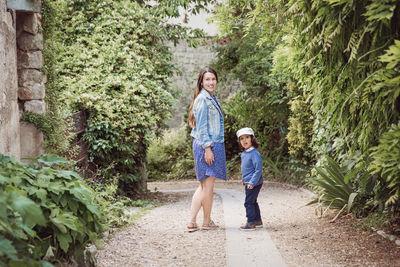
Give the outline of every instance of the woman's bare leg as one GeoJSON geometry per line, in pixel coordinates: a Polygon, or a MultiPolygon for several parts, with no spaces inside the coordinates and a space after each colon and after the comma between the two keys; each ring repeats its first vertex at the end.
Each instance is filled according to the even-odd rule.
{"type": "Polygon", "coordinates": [[[215,177],[209,177],[202,181],[201,180],[202,186],[202,192],[201,190],[202,195],[203,217],[203,224],[208,224],[210,221],[211,212],[212,208],[213,198],[214,189],[215,177]]]}
{"type": "Polygon", "coordinates": [[[196,222],[197,215],[202,205],[202,186],[201,182],[199,186],[196,190],[192,198],[191,207],[191,222],[196,222]]]}

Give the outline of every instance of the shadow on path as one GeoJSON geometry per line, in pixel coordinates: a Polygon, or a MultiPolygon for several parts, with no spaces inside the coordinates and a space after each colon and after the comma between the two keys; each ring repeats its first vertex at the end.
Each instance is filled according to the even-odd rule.
{"type": "Polygon", "coordinates": [[[285,262],[271,239],[266,229],[264,228],[245,232],[238,229],[245,217],[245,212],[243,206],[244,193],[231,189],[216,189],[215,192],[222,197],[225,223],[227,267],[246,266],[272,266],[277,267],[286,266],[285,262]]]}

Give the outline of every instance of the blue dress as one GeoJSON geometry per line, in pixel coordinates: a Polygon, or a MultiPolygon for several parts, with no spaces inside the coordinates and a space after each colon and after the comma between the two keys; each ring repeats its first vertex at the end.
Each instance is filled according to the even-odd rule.
{"type": "Polygon", "coordinates": [[[214,154],[214,160],[213,164],[209,165],[205,162],[204,155],[205,155],[205,151],[202,147],[197,139],[193,139],[193,151],[195,164],[196,176],[198,181],[201,181],[211,176],[216,178],[225,180],[227,179],[226,162],[225,148],[224,143],[214,143],[212,150],[214,154]]]}

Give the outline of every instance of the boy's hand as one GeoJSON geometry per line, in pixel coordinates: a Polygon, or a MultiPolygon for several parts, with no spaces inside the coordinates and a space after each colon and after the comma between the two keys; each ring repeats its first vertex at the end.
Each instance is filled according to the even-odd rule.
{"type": "Polygon", "coordinates": [[[253,189],[254,187],[252,185],[248,184],[247,187],[249,189],[253,189]]]}

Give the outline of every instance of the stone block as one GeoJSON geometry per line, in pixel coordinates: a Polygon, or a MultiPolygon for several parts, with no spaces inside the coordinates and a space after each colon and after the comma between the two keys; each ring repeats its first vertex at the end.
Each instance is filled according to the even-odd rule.
{"type": "Polygon", "coordinates": [[[39,34],[34,35],[27,32],[24,32],[20,34],[17,41],[18,48],[25,51],[34,50],[43,50],[43,35],[39,33],[39,34]]]}
{"type": "Polygon", "coordinates": [[[38,33],[41,22],[40,19],[40,14],[36,13],[29,13],[27,14],[26,15],[23,23],[23,27],[24,31],[28,32],[32,34],[36,34],[38,33]]]}
{"type": "Polygon", "coordinates": [[[41,12],[42,3],[41,2],[43,1],[37,0],[8,0],[6,1],[7,7],[8,9],[17,10],[15,11],[34,12],[41,12]]]}
{"type": "Polygon", "coordinates": [[[20,143],[21,155],[21,159],[26,158],[35,158],[39,157],[44,153],[43,148],[43,134],[34,124],[24,121],[20,121],[20,143]]]}
{"type": "Polygon", "coordinates": [[[44,63],[42,51],[27,52],[22,50],[18,50],[18,69],[26,68],[31,69],[40,69],[42,68],[44,63]]]}
{"type": "Polygon", "coordinates": [[[18,98],[21,100],[40,100],[44,99],[45,95],[45,87],[44,83],[36,83],[38,84],[34,84],[28,87],[19,87],[18,92],[18,98]]]}
{"type": "Polygon", "coordinates": [[[35,85],[36,84],[41,84],[45,82],[45,76],[41,71],[34,69],[23,69],[19,71],[18,80],[18,85],[21,87],[30,87],[35,85]]]}
{"type": "Polygon", "coordinates": [[[24,108],[25,112],[31,112],[39,114],[41,114],[45,113],[46,108],[45,107],[45,102],[41,100],[32,100],[30,101],[26,101],[24,104],[24,108]]]}

